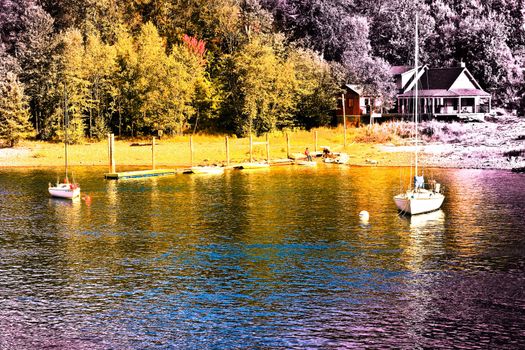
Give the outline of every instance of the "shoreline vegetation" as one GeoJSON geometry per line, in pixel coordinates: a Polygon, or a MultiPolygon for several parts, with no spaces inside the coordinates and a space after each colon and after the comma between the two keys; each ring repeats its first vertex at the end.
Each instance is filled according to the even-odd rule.
{"type": "MultiPolygon", "coordinates": [[[[481,122],[455,122],[449,123],[433,121],[420,123],[420,158],[425,167],[490,169],[510,169],[524,166],[525,146],[525,120],[514,116],[504,115],[489,118],[481,122]]],[[[320,151],[327,145],[332,152],[344,152],[350,155],[349,166],[411,166],[414,148],[411,132],[413,125],[407,122],[387,122],[358,128],[347,128],[347,145],[344,149],[344,128],[321,128],[310,131],[288,131],[291,158],[300,157],[307,146],[312,151],[320,151]]],[[[64,165],[64,148],[62,143],[25,140],[14,148],[0,148],[0,167],[59,167],[64,165]]],[[[155,167],[191,167],[190,135],[156,138],[155,153],[155,167]]],[[[148,167],[152,163],[151,139],[121,139],[115,138],[115,158],[117,167],[148,167]]],[[[197,134],[193,138],[193,165],[226,165],[226,136],[197,134]]],[[[107,139],[99,142],[74,144],[68,147],[70,166],[109,166],[107,139]]],[[[250,161],[249,138],[239,138],[229,136],[230,165],[250,161]]],[[[269,135],[271,161],[287,158],[286,132],[274,132],[269,135]]],[[[266,135],[253,138],[253,161],[266,161],[266,135]]]]}

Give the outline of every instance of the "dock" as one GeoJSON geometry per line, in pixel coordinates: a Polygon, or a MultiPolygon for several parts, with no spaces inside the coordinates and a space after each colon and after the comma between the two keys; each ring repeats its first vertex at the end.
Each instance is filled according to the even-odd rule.
{"type": "Polygon", "coordinates": [[[124,179],[139,178],[152,177],[170,175],[178,174],[184,172],[185,169],[157,169],[153,170],[145,170],[133,171],[121,172],[107,173],[103,175],[107,179],[124,179]]]}

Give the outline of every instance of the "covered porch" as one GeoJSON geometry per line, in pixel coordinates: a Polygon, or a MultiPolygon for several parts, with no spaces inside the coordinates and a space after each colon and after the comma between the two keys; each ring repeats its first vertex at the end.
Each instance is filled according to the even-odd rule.
{"type": "MultiPolygon", "coordinates": [[[[439,94],[433,92],[421,91],[418,97],[418,112],[422,114],[426,114],[434,116],[455,115],[456,116],[473,116],[478,115],[482,116],[491,112],[491,96],[478,90],[474,90],[469,93],[465,93],[461,94],[457,92],[449,91],[439,94]]],[[[403,114],[410,114],[414,112],[414,100],[413,91],[398,96],[398,113],[403,114]]]]}

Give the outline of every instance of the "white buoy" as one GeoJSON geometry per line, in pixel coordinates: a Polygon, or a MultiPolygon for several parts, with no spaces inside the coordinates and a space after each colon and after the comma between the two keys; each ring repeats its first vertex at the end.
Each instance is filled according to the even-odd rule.
{"type": "Polygon", "coordinates": [[[368,221],[369,219],[369,212],[364,210],[359,213],[360,220],[361,219],[363,221],[368,221]]]}

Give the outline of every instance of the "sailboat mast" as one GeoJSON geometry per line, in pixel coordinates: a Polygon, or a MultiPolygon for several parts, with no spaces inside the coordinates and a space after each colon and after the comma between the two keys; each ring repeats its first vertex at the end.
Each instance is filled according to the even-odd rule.
{"type": "Polygon", "coordinates": [[[415,121],[415,176],[418,176],[418,150],[419,152],[418,145],[418,53],[419,49],[418,44],[418,16],[417,11],[415,17],[416,21],[415,26],[415,91],[414,95],[415,99],[414,117],[415,121]]]}
{"type": "Polygon", "coordinates": [[[67,97],[66,86],[64,83],[64,119],[65,139],[65,176],[66,182],[70,182],[68,180],[68,123],[67,102],[67,97]]]}

